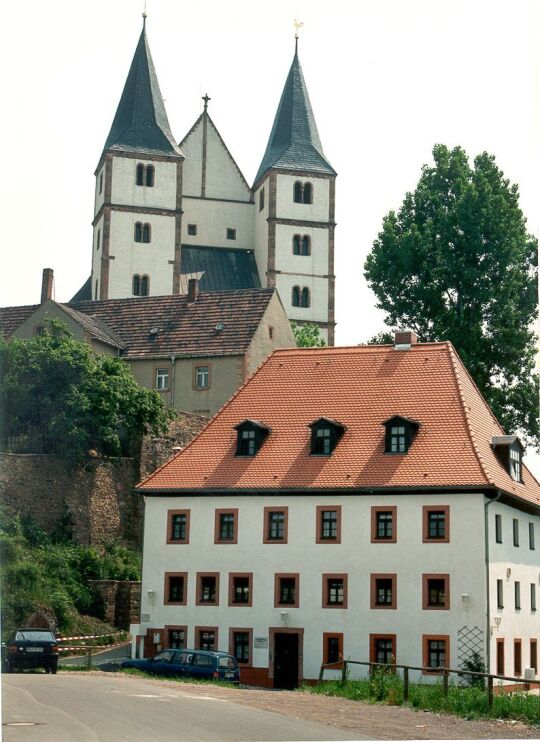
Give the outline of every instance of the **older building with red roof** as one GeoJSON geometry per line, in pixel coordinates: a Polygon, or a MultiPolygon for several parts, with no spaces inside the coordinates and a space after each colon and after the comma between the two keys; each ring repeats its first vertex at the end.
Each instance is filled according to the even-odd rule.
{"type": "Polygon", "coordinates": [[[161,645],[206,647],[234,652],[248,681],[284,688],[317,677],[321,663],[338,661],[340,657],[385,662],[395,656],[396,662],[432,668],[442,665],[459,669],[476,651],[493,673],[522,677],[537,674],[538,615],[536,605],[540,566],[536,542],[540,525],[540,485],[522,462],[523,447],[516,435],[505,435],[450,343],[417,343],[413,333],[398,333],[394,345],[339,348],[277,350],[187,447],[138,486],[146,502],[142,616],[136,631],[141,638],[158,636],[161,645]]]}

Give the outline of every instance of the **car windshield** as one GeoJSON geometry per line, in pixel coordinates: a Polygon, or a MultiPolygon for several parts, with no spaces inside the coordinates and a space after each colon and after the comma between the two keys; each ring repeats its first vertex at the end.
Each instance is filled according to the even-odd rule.
{"type": "Polygon", "coordinates": [[[222,668],[231,669],[235,669],[235,663],[232,657],[220,657],[219,662],[219,667],[222,668]]]}
{"type": "Polygon", "coordinates": [[[17,630],[15,637],[15,641],[38,641],[55,642],[56,640],[54,635],[52,632],[44,630],[33,630],[27,629],[25,630],[17,630]]]}

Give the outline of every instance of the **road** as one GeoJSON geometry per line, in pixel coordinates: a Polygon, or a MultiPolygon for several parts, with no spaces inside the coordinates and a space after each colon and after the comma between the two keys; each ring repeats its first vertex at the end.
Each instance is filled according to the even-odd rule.
{"type": "MultiPolygon", "coordinates": [[[[111,649],[93,648],[92,661],[92,666],[96,666],[109,661],[121,663],[122,659],[129,659],[131,646],[129,642],[111,649]]],[[[85,666],[87,662],[87,655],[79,656],[64,657],[60,656],[59,664],[63,666],[85,666]]]]}
{"type": "Polygon", "coordinates": [[[25,673],[2,676],[2,721],[4,742],[123,742],[154,742],[253,741],[331,740],[374,739],[328,726],[240,705],[228,700],[211,696],[212,686],[208,686],[208,696],[190,692],[188,686],[176,687],[150,680],[119,675],[64,673],[53,675],[25,673]]]}

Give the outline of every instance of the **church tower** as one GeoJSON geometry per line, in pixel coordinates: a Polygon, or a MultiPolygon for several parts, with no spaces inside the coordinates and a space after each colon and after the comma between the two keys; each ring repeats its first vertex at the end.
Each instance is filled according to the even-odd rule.
{"type": "Polygon", "coordinates": [[[335,287],[334,264],[335,198],[335,172],[323,152],[298,55],[298,38],[295,53],[279,104],[266,150],[254,182],[255,218],[255,254],[261,280],[271,287],[277,287],[286,312],[290,319],[300,324],[307,322],[317,325],[329,345],[334,344],[334,297],[335,287]]]}
{"type": "Polygon", "coordinates": [[[181,219],[182,215],[182,169],[184,157],[171,132],[143,24],[142,30],[113,123],[97,168],[93,228],[91,299],[107,299],[137,296],[178,294],[180,290],[181,219]]]}

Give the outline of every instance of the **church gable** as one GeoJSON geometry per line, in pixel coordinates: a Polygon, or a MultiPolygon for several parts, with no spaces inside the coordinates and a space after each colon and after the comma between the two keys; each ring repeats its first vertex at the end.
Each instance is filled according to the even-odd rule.
{"type": "Polygon", "coordinates": [[[203,146],[203,134],[202,115],[197,121],[181,143],[182,151],[184,152],[185,158],[183,165],[183,195],[201,197],[202,178],[203,146]]]}

